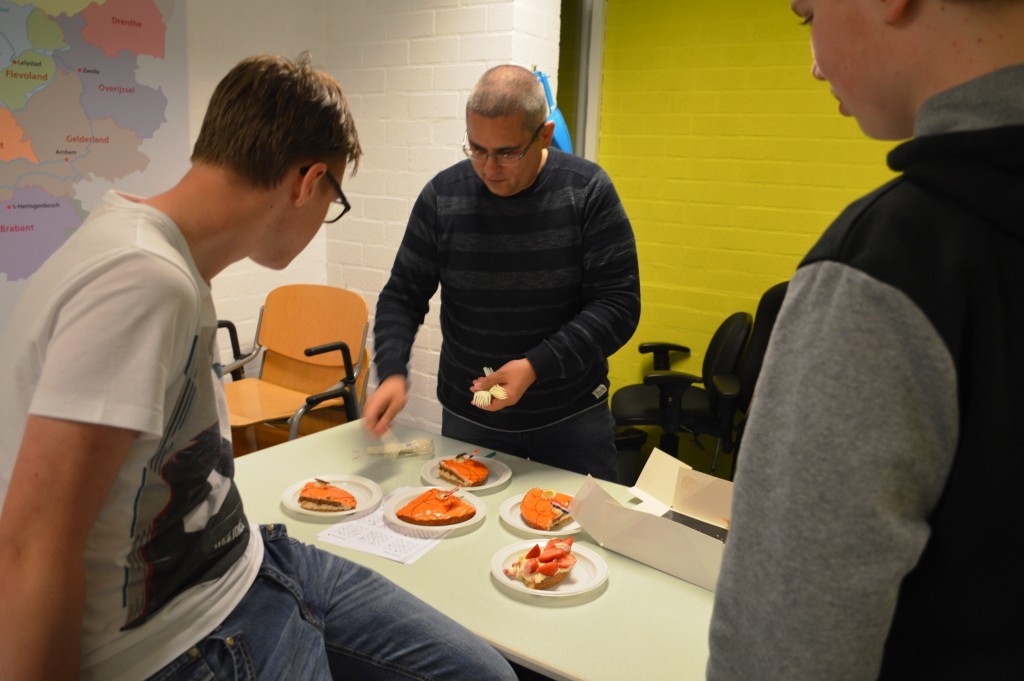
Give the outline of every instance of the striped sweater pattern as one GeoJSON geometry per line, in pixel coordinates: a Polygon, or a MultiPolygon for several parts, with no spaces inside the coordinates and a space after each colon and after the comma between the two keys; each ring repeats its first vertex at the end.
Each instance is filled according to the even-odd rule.
{"type": "Polygon", "coordinates": [[[426,185],[415,203],[389,279],[378,300],[375,321],[375,361],[379,380],[407,371],[413,340],[428,310],[430,298],[441,287],[440,321],[443,339],[438,373],[437,398],[447,410],[484,426],[506,430],[525,430],[551,424],[606,399],[608,388],[608,357],[630,339],[639,321],[640,295],[635,239],[626,213],[608,175],[593,162],[551,149],[534,185],[511,197],[498,197],[487,190],[467,159],[441,172],[426,185]],[[471,406],[470,383],[488,367],[498,368],[510,360],[526,357],[532,364],[538,378],[517,405],[497,412],[486,412],[471,406]]]}

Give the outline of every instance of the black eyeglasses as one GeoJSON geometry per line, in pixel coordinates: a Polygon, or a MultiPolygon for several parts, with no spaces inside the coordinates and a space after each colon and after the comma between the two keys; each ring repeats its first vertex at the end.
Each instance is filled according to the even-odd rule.
{"type": "Polygon", "coordinates": [[[326,216],[324,222],[328,224],[336,222],[342,218],[345,214],[351,210],[351,206],[346,197],[339,183],[329,171],[325,171],[325,176],[338,194],[338,198],[333,201],[330,205],[326,216]]]}
{"type": "MultiPolygon", "coordinates": [[[[328,169],[324,175],[339,196],[329,205],[327,213],[323,222],[327,224],[335,223],[351,210],[351,206],[344,193],[339,183],[334,177],[328,169]]],[[[310,166],[300,168],[300,174],[304,175],[309,171],[310,166]]]]}
{"type": "Polygon", "coordinates": [[[499,166],[512,166],[517,164],[523,159],[537,139],[540,132],[546,123],[542,122],[535,131],[532,136],[530,141],[520,154],[514,152],[496,153],[490,154],[484,150],[473,146],[469,143],[468,136],[468,129],[466,132],[463,145],[463,152],[472,162],[480,164],[485,164],[488,158],[493,158],[499,166]]]}

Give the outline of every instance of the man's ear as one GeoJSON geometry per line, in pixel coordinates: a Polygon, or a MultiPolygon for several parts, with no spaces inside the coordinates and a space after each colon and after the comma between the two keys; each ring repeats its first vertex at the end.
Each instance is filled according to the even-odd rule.
{"type": "Polygon", "coordinates": [[[891,25],[898,24],[904,21],[912,15],[917,6],[917,0],[877,0],[877,6],[881,13],[881,17],[885,23],[891,25]]]}
{"type": "Polygon", "coordinates": [[[541,148],[547,148],[550,146],[553,136],[555,128],[555,122],[551,120],[546,121],[539,134],[541,146],[541,148]]]}
{"type": "Polygon", "coordinates": [[[315,196],[318,184],[325,174],[327,170],[326,164],[322,162],[316,162],[309,166],[307,171],[303,174],[300,168],[296,168],[292,186],[292,199],[297,207],[301,207],[315,196]]]}

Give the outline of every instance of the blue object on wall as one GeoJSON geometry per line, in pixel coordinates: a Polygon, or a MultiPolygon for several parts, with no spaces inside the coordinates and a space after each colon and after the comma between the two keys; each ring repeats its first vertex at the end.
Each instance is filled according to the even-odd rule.
{"type": "Polygon", "coordinates": [[[552,146],[568,153],[573,153],[570,133],[563,115],[557,106],[552,94],[548,80],[548,76],[544,73],[539,71],[534,71],[535,75],[540,81],[544,88],[550,111],[547,121],[555,121],[555,127],[552,140],[552,146]]]}

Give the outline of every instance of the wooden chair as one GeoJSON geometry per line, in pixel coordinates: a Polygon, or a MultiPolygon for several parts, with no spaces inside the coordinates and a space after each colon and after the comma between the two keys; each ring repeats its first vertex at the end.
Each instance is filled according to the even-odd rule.
{"type": "Polygon", "coordinates": [[[368,327],[368,305],[358,293],[332,286],[300,284],[279,287],[269,293],[260,315],[252,351],[243,357],[239,351],[236,334],[230,322],[222,321],[218,324],[231,334],[235,361],[224,367],[223,373],[234,378],[225,387],[236,456],[358,418],[365,398],[369,362],[366,342],[368,327]],[[262,352],[263,357],[259,377],[245,377],[243,367],[262,352]],[[351,349],[358,349],[358,361],[353,363],[351,349]]]}

